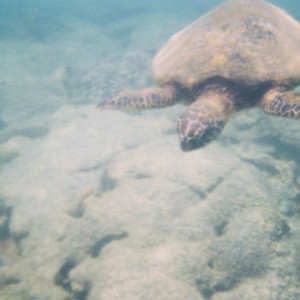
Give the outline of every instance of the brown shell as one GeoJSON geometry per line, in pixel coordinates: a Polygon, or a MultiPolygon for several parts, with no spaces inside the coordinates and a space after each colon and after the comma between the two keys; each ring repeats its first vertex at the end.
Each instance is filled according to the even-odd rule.
{"type": "Polygon", "coordinates": [[[213,9],[190,25],[172,36],[156,55],[153,61],[153,74],[155,79],[159,84],[170,81],[177,81],[189,87],[215,76],[219,76],[249,85],[253,85],[267,81],[274,81],[300,83],[300,24],[283,10],[262,0],[230,0],[213,9]]]}

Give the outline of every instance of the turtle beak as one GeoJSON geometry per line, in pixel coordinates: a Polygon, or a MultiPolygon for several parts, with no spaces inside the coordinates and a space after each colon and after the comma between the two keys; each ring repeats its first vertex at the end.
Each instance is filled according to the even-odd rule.
{"type": "Polygon", "coordinates": [[[183,152],[187,152],[203,147],[209,143],[213,140],[219,135],[221,131],[224,126],[224,122],[216,122],[213,124],[206,124],[195,121],[186,123],[184,119],[179,119],[177,125],[177,129],[179,136],[180,146],[183,152]]]}
{"type": "Polygon", "coordinates": [[[195,147],[193,147],[193,143],[191,141],[188,137],[184,137],[179,135],[179,142],[181,150],[185,152],[189,152],[195,149],[195,147]]]}
{"type": "Polygon", "coordinates": [[[184,136],[179,135],[180,145],[181,150],[185,152],[189,152],[196,149],[200,148],[206,145],[207,143],[200,139],[192,138],[184,136]]]}
{"type": "Polygon", "coordinates": [[[200,148],[207,144],[207,140],[203,137],[203,133],[205,133],[199,125],[197,121],[191,122],[188,120],[184,118],[180,118],[177,122],[177,130],[179,137],[180,146],[182,151],[187,152],[200,148]]]}

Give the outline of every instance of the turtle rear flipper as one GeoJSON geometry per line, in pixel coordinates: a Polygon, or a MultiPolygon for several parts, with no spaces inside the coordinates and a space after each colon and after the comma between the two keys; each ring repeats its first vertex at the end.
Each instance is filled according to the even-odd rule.
{"type": "Polygon", "coordinates": [[[287,90],[281,87],[276,87],[269,90],[263,97],[261,101],[261,106],[265,112],[273,115],[291,118],[300,119],[300,93],[292,89],[287,90]]]}
{"type": "Polygon", "coordinates": [[[165,84],[159,87],[153,87],[138,91],[126,91],[121,93],[115,97],[111,98],[100,103],[96,106],[104,110],[109,109],[116,109],[126,111],[135,111],[145,109],[149,109],[162,108],[166,107],[171,106],[177,103],[181,100],[182,94],[180,87],[174,84],[165,84]]]}

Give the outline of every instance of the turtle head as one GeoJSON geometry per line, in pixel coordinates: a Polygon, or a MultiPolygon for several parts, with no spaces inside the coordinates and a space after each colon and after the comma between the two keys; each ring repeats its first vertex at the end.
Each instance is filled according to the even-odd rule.
{"type": "Polygon", "coordinates": [[[177,129],[179,136],[181,149],[184,151],[190,151],[204,146],[218,137],[224,127],[226,122],[234,111],[234,104],[231,92],[225,89],[212,87],[211,89],[199,95],[194,103],[190,105],[177,121],[177,129]]]}
{"type": "Polygon", "coordinates": [[[204,146],[213,140],[216,139],[221,132],[225,124],[224,120],[220,120],[216,119],[214,120],[202,118],[200,117],[194,118],[193,115],[182,115],[177,122],[177,130],[179,135],[180,145],[181,149],[186,152],[203,147],[204,146]]]}

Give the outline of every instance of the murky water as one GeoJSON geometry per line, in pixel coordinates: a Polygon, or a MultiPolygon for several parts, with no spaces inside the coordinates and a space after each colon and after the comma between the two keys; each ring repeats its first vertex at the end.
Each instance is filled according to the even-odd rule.
{"type": "MultiPolygon", "coordinates": [[[[175,125],[177,118],[185,108],[181,105],[165,109],[128,114],[118,111],[101,111],[95,108],[96,103],[126,89],[139,88],[152,85],[151,58],[170,36],[222,1],[189,0],[185,1],[128,1],[89,0],[41,1],[1,0],[0,5],[0,262],[0,299],[150,300],[257,299],[300,299],[300,128],[299,121],[270,117],[257,108],[236,114],[228,123],[219,139],[207,147],[188,153],[180,151],[175,125]]],[[[300,4],[298,0],[272,1],[300,21],[300,4]]]]}

